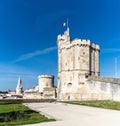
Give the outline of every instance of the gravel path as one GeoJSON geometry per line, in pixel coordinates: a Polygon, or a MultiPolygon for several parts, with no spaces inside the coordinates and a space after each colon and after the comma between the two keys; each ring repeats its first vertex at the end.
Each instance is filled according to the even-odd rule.
{"type": "Polygon", "coordinates": [[[58,121],[50,122],[48,122],[36,124],[26,125],[27,126],[120,126],[120,111],[110,110],[96,108],[83,106],[74,105],[62,103],[27,103],[26,105],[32,109],[37,111],[49,117],[50,118],[54,118],[58,121]]]}

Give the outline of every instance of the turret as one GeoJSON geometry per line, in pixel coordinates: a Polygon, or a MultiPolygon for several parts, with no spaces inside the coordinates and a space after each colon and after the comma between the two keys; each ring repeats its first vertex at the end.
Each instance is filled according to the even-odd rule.
{"type": "Polygon", "coordinates": [[[66,45],[70,44],[70,40],[69,27],[68,27],[66,31],[65,31],[63,35],[58,35],[57,38],[57,43],[58,47],[65,45],[66,45]]]}
{"type": "Polygon", "coordinates": [[[52,75],[41,75],[39,76],[38,77],[39,91],[41,93],[43,93],[44,88],[47,88],[45,87],[49,88],[53,88],[54,86],[54,76],[52,75]]]}

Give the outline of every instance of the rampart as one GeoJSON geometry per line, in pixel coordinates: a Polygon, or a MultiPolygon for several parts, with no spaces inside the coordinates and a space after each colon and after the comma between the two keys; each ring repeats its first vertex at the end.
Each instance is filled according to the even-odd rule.
{"type": "Polygon", "coordinates": [[[88,80],[98,81],[108,83],[119,84],[120,86],[120,78],[115,78],[109,77],[95,76],[89,76],[88,80]]]}

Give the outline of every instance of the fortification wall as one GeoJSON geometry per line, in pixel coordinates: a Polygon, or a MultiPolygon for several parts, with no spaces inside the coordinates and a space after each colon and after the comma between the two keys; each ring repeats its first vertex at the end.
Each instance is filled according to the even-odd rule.
{"type": "Polygon", "coordinates": [[[87,79],[86,80],[83,76],[83,79],[80,75],[81,78],[79,78],[82,83],[70,85],[65,85],[64,88],[64,90],[62,86],[62,90],[63,89],[61,92],[60,100],[111,100],[120,101],[120,79],[118,78],[102,77],[90,77],[87,79]]]}
{"type": "Polygon", "coordinates": [[[44,98],[40,93],[36,92],[26,92],[25,94],[24,92],[23,99],[44,99],[44,98]]]}
{"type": "Polygon", "coordinates": [[[102,100],[107,99],[120,100],[120,79],[116,78],[104,77],[100,77],[100,65],[99,60],[100,46],[91,42],[90,40],[85,40],[77,39],[71,40],[70,38],[69,31],[69,27],[64,33],[63,35],[58,35],[57,41],[58,47],[58,99],[63,100],[102,100]]]}
{"type": "Polygon", "coordinates": [[[89,91],[90,93],[94,93],[105,94],[107,96],[108,96],[109,99],[120,101],[120,78],[116,78],[104,77],[90,77],[87,81],[87,83],[89,87],[89,91]]]}
{"type": "Polygon", "coordinates": [[[107,83],[120,84],[120,78],[115,78],[109,77],[95,76],[90,76],[89,75],[88,80],[98,81],[107,83]]]}
{"type": "Polygon", "coordinates": [[[67,29],[64,33],[63,35],[58,35],[57,39],[58,51],[58,97],[62,97],[62,95],[73,93],[73,94],[77,92],[79,93],[79,91],[77,91],[80,86],[80,84],[84,84],[85,82],[84,77],[86,76],[95,75],[93,76],[98,76],[100,75],[99,64],[99,58],[100,46],[91,42],[90,40],[78,39],[71,40],[70,37],[69,33],[69,29],[67,29]]]}

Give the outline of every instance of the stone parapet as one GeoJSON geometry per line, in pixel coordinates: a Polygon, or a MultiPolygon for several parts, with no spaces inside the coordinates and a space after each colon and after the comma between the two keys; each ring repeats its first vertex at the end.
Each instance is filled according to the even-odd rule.
{"type": "Polygon", "coordinates": [[[75,46],[86,46],[84,47],[88,46],[96,50],[100,50],[100,46],[96,44],[93,43],[89,40],[81,39],[83,40],[79,39],[76,39],[72,41],[71,40],[69,44],[64,44],[59,47],[60,49],[64,49],[67,48],[65,49],[71,48],[75,46]]]}
{"type": "Polygon", "coordinates": [[[39,75],[38,78],[54,78],[54,76],[52,75],[39,75]]]}
{"type": "Polygon", "coordinates": [[[115,78],[109,77],[95,76],[91,76],[87,79],[90,80],[103,82],[116,84],[120,84],[120,78],[115,78]]]}

